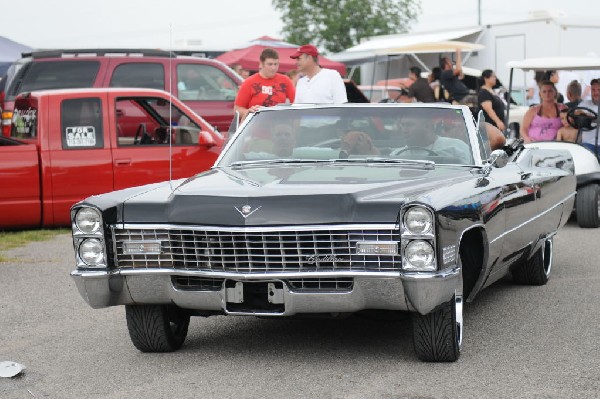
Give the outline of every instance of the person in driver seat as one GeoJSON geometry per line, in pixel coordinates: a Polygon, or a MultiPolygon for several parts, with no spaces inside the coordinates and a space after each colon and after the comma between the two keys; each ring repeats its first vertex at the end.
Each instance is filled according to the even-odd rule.
{"type": "Polygon", "coordinates": [[[398,127],[393,135],[405,146],[392,151],[391,155],[401,156],[402,154],[411,155],[420,155],[443,156],[456,158],[465,163],[470,163],[472,159],[470,148],[465,142],[457,138],[442,136],[436,133],[436,129],[433,122],[429,119],[415,118],[409,115],[406,115],[398,121],[398,127]]]}

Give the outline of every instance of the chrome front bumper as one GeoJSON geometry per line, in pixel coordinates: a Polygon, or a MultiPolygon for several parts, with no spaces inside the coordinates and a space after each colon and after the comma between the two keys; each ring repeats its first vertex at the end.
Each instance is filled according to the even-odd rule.
{"type": "Polygon", "coordinates": [[[343,313],[371,309],[414,311],[424,314],[428,313],[440,304],[451,299],[456,290],[460,290],[462,286],[460,269],[454,268],[435,273],[420,273],[402,274],[395,272],[365,273],[361,272],[351,273],[299,273],[249,274],[189,272],[165,269],[121,270],[120,272],[75,270],[71,274],[81,295],[92,308],[100,308],[118,305],[145,304],[174,304],[182,308],[236,315],[288,316],[306,313],[343,313]],[[281,306],[277,311],[264,311],[260,309],[242,310],[231,306],[231,302],[239,302],[240,298],[235,298],[235,289],[227,288],[225,284],[215,290],[184,290],[176,288],[172,282],[172,276],[182,276],[223,279],[232,283],[242,283],[235,286],[241,289],[244,283],[273,282],[279,287],[276,297],[281,306]],[[285,282],[291,279],[302,278],[351,278],[354,282],[352,288],[346,291],[328,291],[324,290],[304,291],[295,289],[285,282]]]}

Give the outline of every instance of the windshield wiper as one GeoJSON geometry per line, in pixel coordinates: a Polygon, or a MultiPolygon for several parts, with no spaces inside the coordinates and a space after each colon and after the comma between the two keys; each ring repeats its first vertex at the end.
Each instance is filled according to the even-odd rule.
{"type": "Polygon", "coordinates": [[[341,163],[386,163],[404,165],[419,165],[432,168],[435,168],[435,162],[427,160],[418,160],[400,159],[377,157],[372,157],[368,158],[356,158],[336,159],[330,160],[330,162],[341,163]]]}
{"type": "Polygon", "coordinates": [[[331,162],[330,160],[308,159],[262,159],[260,160],[256,160],[240,161],[232,162],[228,167],[250,166],[257,165],[267,165],[287,163],[291,164],[304,163],[316,163],[331,162]]]}
{"type": "Polygon", "coordinates": [[[370,157],[368,158],[352,158],[330,159],[263,159],[259,160],[237,161],[230,164],[229,167],[272,165],[275,164],[312,164],[335,163],[383,163],[401,165],[415,165],[422,166],[433,169],[435,168],[435,162],[427,160],[420,160],[398,159],[378,157],[370,157]]]}

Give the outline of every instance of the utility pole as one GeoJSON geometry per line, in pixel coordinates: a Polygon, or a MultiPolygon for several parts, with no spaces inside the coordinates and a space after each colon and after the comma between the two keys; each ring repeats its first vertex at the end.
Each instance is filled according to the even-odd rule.
{"type": "Polygon", "coordinates": [[[478,25],[481,26],[481,15],[482,17],[481,8],[481,0],[478,0],[478,25]]]}

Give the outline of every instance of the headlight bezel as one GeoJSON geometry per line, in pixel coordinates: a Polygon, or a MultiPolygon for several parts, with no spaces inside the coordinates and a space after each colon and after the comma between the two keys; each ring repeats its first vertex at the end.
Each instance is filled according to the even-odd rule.
{"type": "Polygon", "coordinates": [[[82,207],[77,209],[74,213],[73,222],[74,226],[74,230],[76,229],[83,234],[89,234],[89,235],[98,233],[102,227],[102,217],[100,212],[98,209],[91,207],[82,207]],[[81,215],[86,214],[84,213],[92,214],[97,220],[91,224],[94,226],[88,231],[86,231],[86,228],[81,225],[85,222],[80,220],[81,215]]]}
{"type": "Polygon", "coordinates": [[[105,248],[102,240],[95,238],[86,238],[80,241],[77,253],[77,255],[81,261],[89,267],[98,267],[98,265],[105,265],[105,248]],[[82,252],[86,244],[97,245],[99,248],[97,258],[96,260],[87,260],[85,256],[82,252]]]}
{"type": "Polygon", "coordinates": [[[76,264],[77,268],[82,269],[90,269],[107,268],[107,243],[104,232],[104,224],[101,210],[88,204],[79,204],[72,207],[71,212],[71,218],[73,242],[76,264]],[[100,246],[99,255],[95,261],[85,256],[81,253],[86,243],[96,243],[100,246]],[[94,227],[90,229],[85,228],[79,217],[81,216],[83,212],[92,212],[95,216],[92,215],[91,219],[98,219],[92,223],[94,227]]]}
{"type": "Polygon", "coordinates": [[[437,270],[436,258],[435,253],[435,249],[430,241],[421,239],[417,239],[408,241],[404,247],[404,254],[403,269],[406,271],[429,272],[433,272],[437,270]],[[430,259],[426,264],[419,265],[413,260],[409,254],[413,247],[422,247],[420,248],[415,248],[416,251],[421,251],[425,250],[429,252],[428,257],[429,255],[430,259]]]}
{"type": "Polygon", "coordinates": [[[436,236],[435,212],[429,207],[420,203],[411,203],[406,205],[401,209],[400,216],[401,247],[402,271],[410,273],[430,273],[439,271],[436,236]],[[409,261],[407,254],[407,248],[410,252],[411,245],[419,245],[420,242],[426,243],[430,248],[432,258],[430,262],[424,265],[415,265],[409,261]],[[409,227],[411,214],[416,215],[420,214],[417,218],[425,219],[425,228],[409,227]]]}
{"type": "Polygon", "coordinates": [[[432,235],[434,227],[434,218],[433,214],[430,209],[420,205],[413,205],[404,210],[402,217],[402,224],[407,234],[418,236],[427,235],[432,235]],[[421,213],[420,219],[426,219],[424,223],[426,227],[422,229],[419,229],[415,227],[410,227],[411,221],[407,220],[412,216],[416,219],[419,213],[421,213]]]}

